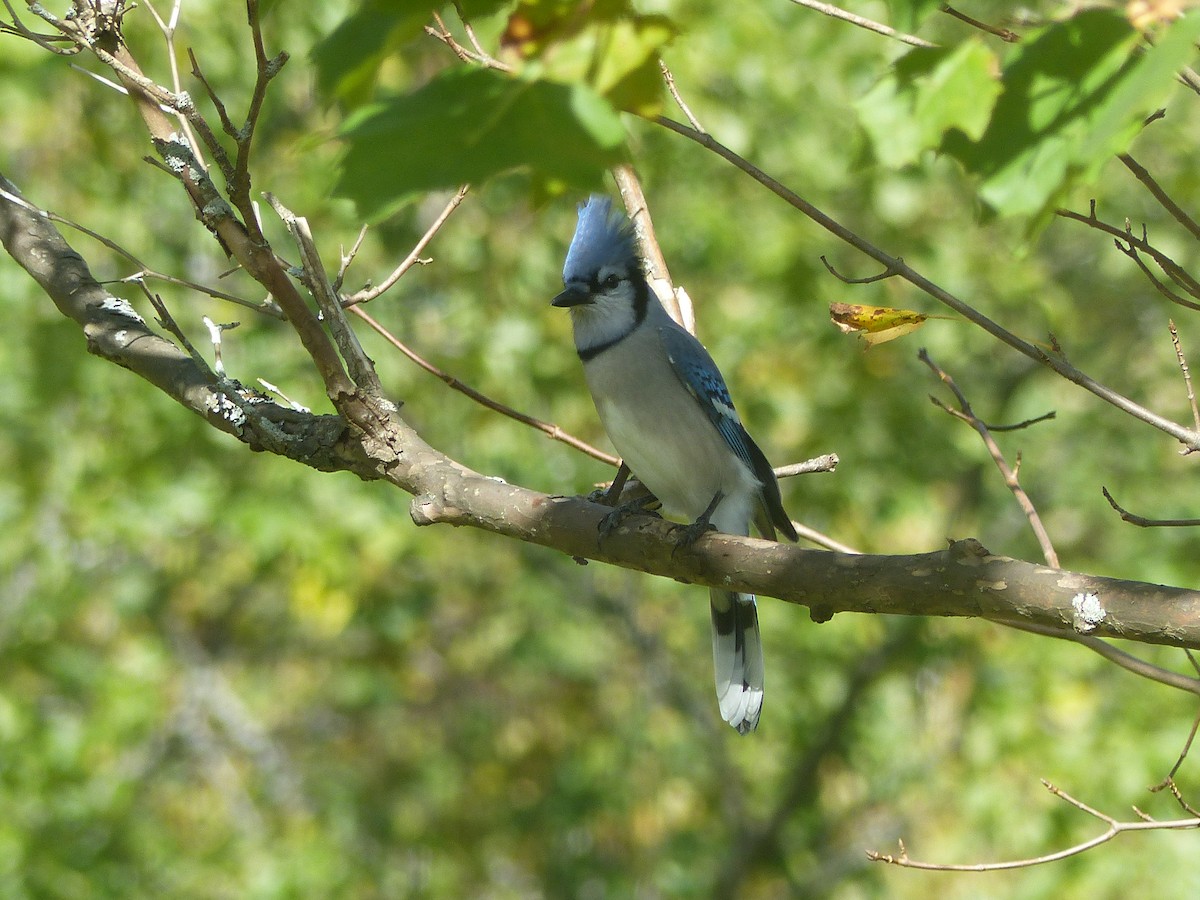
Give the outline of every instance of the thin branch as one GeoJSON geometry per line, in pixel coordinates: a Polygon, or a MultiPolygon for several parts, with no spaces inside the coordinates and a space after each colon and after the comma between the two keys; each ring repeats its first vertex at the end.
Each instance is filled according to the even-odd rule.
{"type": "Polygon", "coordinates": [[[333,282],[333,290],[340,294],[350,265],[356,257],[365,239],[369,225],[363,224],[360,229],[355,241],[348,252],[342,247],[340,253],[339,268],[333,282]]]}
{"type": "Polygon", "coordinates": [[[1106,487],[1102,487],[1102,494],[1124,522],[1140,527],[1195,527],[1200,526],[1200,519],[1196,518],[1184,519],[1152,519],[1131,513],[1118,504],[1106,487]]]}
{"type": "MultiPolygon", "coordinates": [[[[1175,763],[1164,780],[1157,785],[1150,788],[1151,792],[1159,792],[1166,788],[1175,786],[1173,780],[1189,753],[1193,742],[1200,727],[1200,713],[1198,713],[1194,720],[1184,745],[1175,763]]],[[[1176,796],[1182,804],[1182,799],[1176,796]]]]}
{"type": "Polygon", "coordinates": [[[959,404],[959,410],[950,409],[935,398],[930,398],[934,404],[970,425],[979,435],[1008,487],[1027,518],[1041,548],[1047,564],[1056,569],[1060,567],[1059,559],[1047,532],[1031,500],[1019,482],[1017,472],[1008,464],[985,423],[975,415],[968,401],[951,376],[931,359],[923,347],[917,355],[955,396],[959,404]]]}
{"type": "Polygon", "coordinates": [[[0,33],[9,33],[26,39],[36,44],[41,48],[57,55],[66,56],[76,55],[83,49],[81,44],[75,41],[72,37],[59,34],[43,34],[32,31],[22,22],[9,0],[3,0],[4,5],[12,19],[12,24],[0,23],[0,33]],[[69,41],[73,44],[68,47],[60,47],[53,44],[58,41],[69,41]]]}
{"type": "Polygon", "coordinates": [[[1150,269],[1142,259],[1138,249],[1131,243],[1124,243],[1119,239],[1114,239],[1114,244],[1119,251],[1128,257],[1134,262],[1156,290],[1170,302],[1192,310],[1200,310],[1200,304],[1179,295],[1164,284],[1150,269]]]}
{"type": "Polygon", "coordinates": [[[621,462],[617,457],[610,455],[575,437],[554,424],[545,422],[511,408],[487,396],[430,363],[402,342],[360,306],[351,306],[349,311],[361,319],[396,349],[425,371],[441,380],[450,387],[485,407],[536,429],[554,439],[581,451],[595,459],[615,467],[621,462]]]}
{"type": "Polygon", "coordinates": [[[382,399],[385,393],[373,363],[366,354],[346,318],[338,297],[333,291],[306,219],[295,215],[271,194],[266,194],[267,199],[288,228],[299,249],[306,283],[315,298],[354,383],[372,397],[382,399]]]}
{"type": "Polygon", "coordinates": [[[484,49],[476,34],[473,26],[464,13],[461,3],[455,0],[454,7],[466,34],[480,61],[488,67],[507,71],[512,70],[484,49]]]}
{"type": "MultiPolygon", "coordinates": [[[[420,257],[422,253],[451,215],[463,201],[469,189],[469,185],[463,185],[449,201],[405,259],[377,287],[365,288],[341,300],[342,306],[347,307],[369,302],[381,295],[397,283],[404,274],[414,265],[427,263],[420,257]]],[[[337,283],[341,282],[345,269],[349,264],[349,260],[345,260],[338,276],[337,283]]],[[[360,233],[359,241],[355,245],[355,251],[363,239],[360,233]]]]}
{"type": "Polygon", "coordinates": [[[1000,425],[985,423],[985,427],[992,432],[1008,432],[1025,429],[1041,422],[1053,420],[1056,418],[1056,412],[1052,410],[1046,413],[1014,424],[1000,425]]]}
{"type": "Polygon", "coordinates": [[[1184,819],[1162,821],[1145,818],[1135,821],[1120,821],[1085,804],[1043,779],[1042,784],[1055,796],[1104,823],[1108,826],[1102,834],[1060,851],[1036,857],[999,863],[961,864],[948,864],[921,862],[910,858],[902,841],[898,855],[886,854],[875,851],[867,851],[868,859],[908,868],[936,871],[983,872],[1026,868],[1056,861],[1081,854],[1111,840],[1121,833],[1143,831],[1174,831],[1200,828],[1200,815],[1184,819]]]}
{"type": "Polygon", "coordinates": [[[1167,276],[1182,289],[1200,299],[1200,283],[1175,261],[1149,243],[1144,232],[1142,238],[1135,237],[1128,222],[1121,228],[1100,220],[1096,214],[1096,205],[1093,199],[1088,216],[1062,207],[1054,211],[1057,216],[1079,222],[1114,237],[1124,242],[1151,257],[1167,276]]]}
{"type": "Polygon", "coordinates": [[[51,211],[37,208],[23,199],[0,188],[0,197],[21,206],[34,214],[67,226],[90,237],[139,267],[139,271],[119,280],[134,283],[147,278],[161,281],[183,287],[280,319],[284,317],[279,307],[269,300],[257,303],[221,290],[153,270],[130,251],[98,232],[51,211]]]}
{"type": "Polygon", "coordinates": [[[790,0],[792,2],[831,17],[897,40],[912,46],[927,48],[932,48],[938,45],[918,37],[900,32],[888,26],[854,14],[818,0],[790,0]]]}
{"type": "Polygon", "coordinates": [[[659,63],[661,71],[669,93],[694,129],[704,134],[704,130],[688,105],[683,99],[675,83],[673,74],[664,61],[660,58],[659,63]]]}
{"type": "MultiPolygon", "coordinates": [[[[848,285],[863,285],[878,282],[895,276],[900,273],[897,268],[889,266],[882,272],[875,275],[858,278],[854,278],[843,275],[830,263],[825,255],[818,257],[829,273],[839,280],[848,285]]],[[[898,262],[903,263],[902,257],[897,257],[898,262]]]]}
{"type": "Polygon", "coordinates": [[[1200,430],[1200,415],[1190,373],[1189,367],[1180,342],[1177,329],[1173,320],[1169,320],[1168,325],[1173,345],[1185,384],[1187,397],[1193,416],[1193,420],[1198,430],[1200,430]]]}
{"type": "MultiPolygon", "coordinates": [[[[174,0],[169,20],[164,20],[150,2],[146,0],[146,4],[162,34],[166,46],[168,62],[171,70],[172,86],[176,95],[184,94],[175,45],[175,36],[182,0],[174,0]]],[[[178,120],[199,160],[203,163],[199,142],[188,119],[180,115],[178,120]]]]}
{"type": "Polygon", "coordinates": [[[997,624],[1038,635],[1069,641],[1090,649],[1114,664],[1140,677],[1195,695],[1200,696],[1200,679],[1187,676],[1145,661],[1096,637],[1062,629],[1011,620],[997,621],[997,624]]]}
{"type": "Polygon", "coordinates": [[[256,63],[256,79],[242,128],[235,135],[237,146],[237,157],[233,182],[230,186],[231,196],[235,204],[250,218],[242,203],[249,204],[251,179],[249,172],[250,157],[255,133],[270,82],[278,75],[290,58],[283,50],[273,58],[268,58],[265,50],[260,20],[258,0],[247,0],[246,5],[247,18],[254,47],[256,63]]]}
{"type": "Polygon", "coordinates": [[[1100,383],[1061,359],[1056,358],[1012,333],[907,265],[903,260],[888,254],[832,218],[711,136],[662,116],[656,116],[654,122],[695,142],[725,159],[837,237],[888,268],[895,268],[897,275],[944,304],[1013,349],[1054,371],[1061,376],[1128,414],[1166,433],[1191,450],[1200,450],[1200,433],[1167,419],[1100,383]]]}
{"type": "MultiPolygon", "coordinates": [[[[438,12],[434,12],[433,17],[437,27],[431,26],[425,26],[424,31],[447,46],[462,62],[473,63],[501,71],[511,73],[515,71],[513,67],[499,60],[482,50],[477,51],[469,49],[464,46],[455,39],[438,12]]],[[[468,30],[468,38],[474,41],[473,32],[468,30]]]]}
{"type": "Polygon", "coordinates": [[[1118,158],[1147,189],[1165,210],[1190,232],[1194,238],[1200,240],[1200,224],[1183,210],[1166,192],[1142,165],[1129,154],[1119,154],[1118,158]]]}
{"type": "Polygon", "coordinates": [[[940,11],[972,27],[997,37],[1008,43],[1015,43],[1020,41],[1020,35],[1008,29],[990,25],[973,18],[946,3],[940,7],[940,11]]]}

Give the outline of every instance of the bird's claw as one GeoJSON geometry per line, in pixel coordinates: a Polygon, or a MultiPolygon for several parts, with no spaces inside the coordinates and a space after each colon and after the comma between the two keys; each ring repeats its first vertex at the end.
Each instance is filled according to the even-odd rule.
{"type": "Polygon", "coordinates": [[[687,525],[680,525],[675,532],[676,544],[673,552],[689,548],[706,533],[717,530],[715,526],[705,518],[687,525]]]}
{"type": "Polygon", "coordinates": [[[662,518],[656,511],[646,509],[647,503],[653,502],[653,497],[642,497],[616,507],[606,514],[600,522],[598,528],[599,536],[602,541],[623,524],[625,520],[634,515],[639,514],[657,518],[662,518]]]}

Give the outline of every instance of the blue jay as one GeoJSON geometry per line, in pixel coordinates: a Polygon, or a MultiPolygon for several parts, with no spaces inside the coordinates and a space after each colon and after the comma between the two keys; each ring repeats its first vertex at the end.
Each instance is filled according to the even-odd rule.
{"type": "MultiPolygon", "coordinates": [[[[564,289],[551,303],[570,310],[575,344],[596,409],[613,444],[634,475],[660,501],[665,511],[693,522],[684,532],[684,540],[694,540],[711,526],[727,534],[748,535],[751,521],[765,538],[775,539],[776,529],[796,541],[796,530],[783,508],[778,484],[769,462],[742,425],[719,370],[701,343],[671,318],[651,290],[637,253],[632,227],[622,212],[612,210],[610,198],[595,195],[579,207],[578,224],[563,267],[564,289]]],[[[742,735],[757,728],[763,698],[764,664],[754,595],[714,589],[710,593],[716,691],[722,717],[742,735]]]]}

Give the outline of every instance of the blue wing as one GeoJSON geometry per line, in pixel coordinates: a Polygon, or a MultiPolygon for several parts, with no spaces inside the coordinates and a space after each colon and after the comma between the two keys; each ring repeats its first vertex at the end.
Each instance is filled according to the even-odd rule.
{"type": "Polygon", "coordinates": [[[726,384],[714,361],[697,339],[675,323],[659,327],[659,336],[674,372],[687,390],[696,400],[732,450],[749,468],[762,485],[761,500],[767,518],[792,540],[796,540],[796,533],[783,506],[778,484],[770,463],[745,429],[735,409],[726,384]]]}
{"type": "Polygon", "coordinates": [[[712,358],[696,338],[681,328],[666,326],[659,328],[660,338],[675,373],[687,390],[693,396],[736,455],[761,479],[761,474],[756,471],[755,461],[749,447],[753,442],[745,430],[733,405],[726,383],[712,358]]]}

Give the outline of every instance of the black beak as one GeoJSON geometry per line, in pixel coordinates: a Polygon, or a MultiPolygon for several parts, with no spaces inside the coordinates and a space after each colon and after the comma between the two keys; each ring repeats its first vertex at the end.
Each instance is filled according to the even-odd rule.
{"type": "Polygon", "coordinates": [[[552,299],[551,305],[556,307],[567,308],[590,303],[592,299],[589,292],[583,286],[573,285],[568,287],[552,299]]]}

